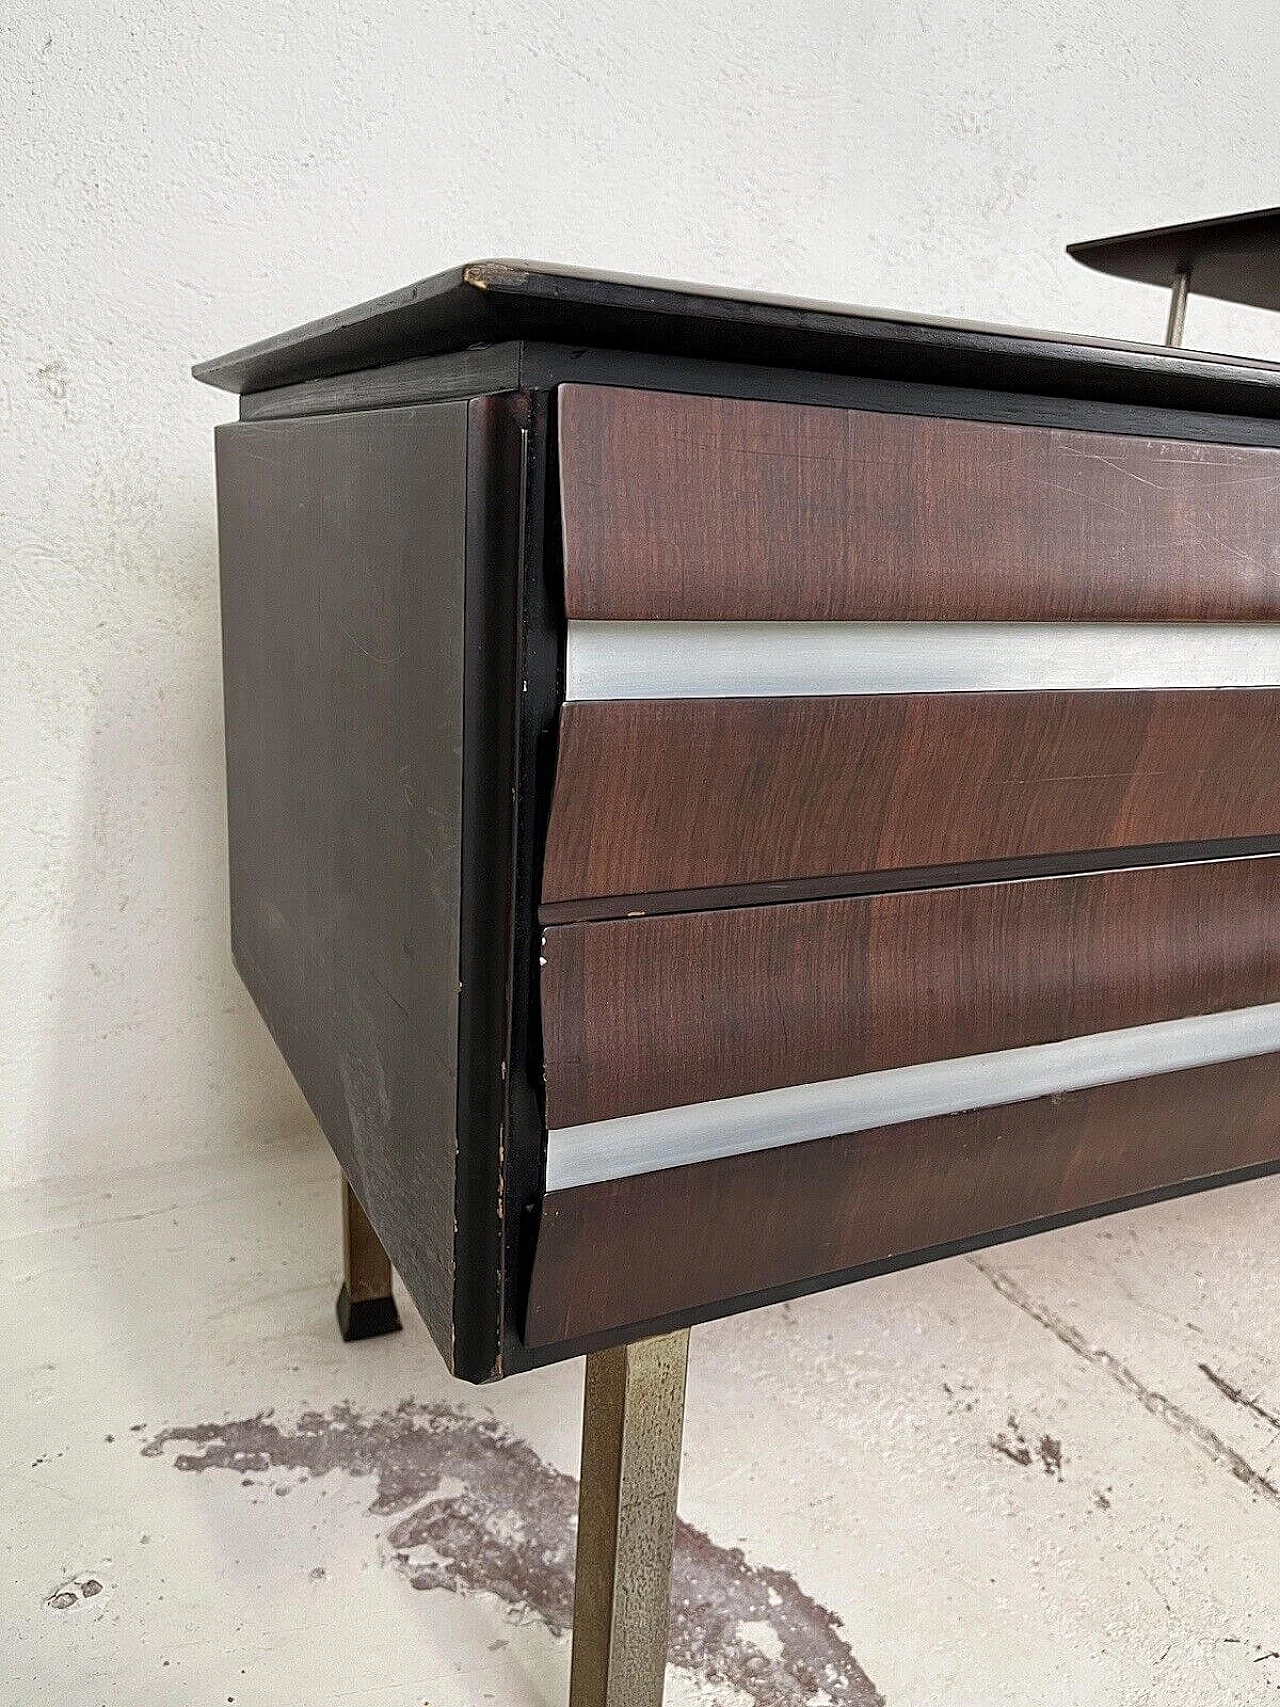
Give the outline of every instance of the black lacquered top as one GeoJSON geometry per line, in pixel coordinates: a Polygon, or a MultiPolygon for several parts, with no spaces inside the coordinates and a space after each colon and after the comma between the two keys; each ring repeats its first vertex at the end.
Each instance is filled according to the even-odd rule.
{"type": "Polygon", "coordinates": [[[669,282],[592,273],[521,261],[490,260],[470,263],[199,365],[193,371],[203,383],[243,394],[488,344],[521,340],[999,389],[1006,389],[1265,416],[1280,415],[1280,365],[1246,358],[967,323],[669,282]]]}

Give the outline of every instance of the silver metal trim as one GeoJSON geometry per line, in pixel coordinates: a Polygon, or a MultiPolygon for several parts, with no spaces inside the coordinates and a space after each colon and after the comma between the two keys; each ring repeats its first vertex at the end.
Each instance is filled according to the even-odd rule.
{"type": "Polygon", "coordinates": [[[935,692],[1280,687],[1280,623],[1149,623],[1105,622],[1011,623],[896,622],[861,623],[619,622],[575,620],[568,623],[566,698],[571,701],[686,698],[822,696],[935,692]]]}
{"type": "Polygon", "coordinates": [[[547,1191],[552,1191],[922,1119],[1015,1102],[1280,1051],[1280,1006],[1280,1002],[949,1060],[937,1061],[562,1128],[548,1132],[547,1191]]]}

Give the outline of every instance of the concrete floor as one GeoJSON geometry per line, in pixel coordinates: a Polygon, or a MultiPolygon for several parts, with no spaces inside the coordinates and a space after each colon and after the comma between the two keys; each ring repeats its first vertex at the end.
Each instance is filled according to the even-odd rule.
{"type": "MultiPolygon", "coordinates": [[[[698,1330],[692,1347],[678,1594],[693,1600],[674,1642],[667,1701],[787,1707],[1090,1707],[1266,1702],[1280,1698],[1280,1354],[1279,1182],[1262,1182],[1135,1213],[698,1330]]],[[[547,1707],[566,1701],[572,1510],[580,1417],[580,1363],[480,1391],[450,1382],[416,1317],[401,1336],[344,1348],[331,1320],[338,1244],[336,1169],[320,1141],[307,1139],[198,1166],[92,1180],[0,1198],[5,1330],[0,1347],[1,1701],[23,1706],[353,1703],[376,1707],[547,1707]]]]}

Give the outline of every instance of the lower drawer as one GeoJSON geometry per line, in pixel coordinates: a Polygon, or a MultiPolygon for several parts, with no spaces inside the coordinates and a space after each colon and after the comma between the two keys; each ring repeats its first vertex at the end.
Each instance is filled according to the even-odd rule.
{"type": "Polygon", "coordinates": [[[992,1240],[1011,1229],[1025,1229],[1273,1163],[1280,1157],[1280,1057],[1275,1054],[1068,1094],[549,1192],[544,1201],[526,1309],[525,1338],[533,1347],[647,1326],[655,1332],[681,1318],[749,1305],[992,1240]]]}
{"type": "Polygon", "coordinates": [[[909,1066],[1003,1052],[1280,1000],[1280,855],[1250,858],[551,927],[543,933],[542,1003],[547,1117],[553,1154],[558,1130],[909,1066]]]}
{"type": "Polygon", "coordinates": [[[542,997],[548,1134],[546,1185],[527,1301],[526,1337],[531,1345],[588,1338],[830,1280],[1241,1169],[1257,1168],[1280,1156],[1280,854],[1249,858],[560,926],[543,933],[542,997]]]}

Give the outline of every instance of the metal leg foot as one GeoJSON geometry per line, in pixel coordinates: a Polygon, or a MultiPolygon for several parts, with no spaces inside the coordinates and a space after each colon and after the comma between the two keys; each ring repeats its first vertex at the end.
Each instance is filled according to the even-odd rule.
{"type": "Polygon", "coordinates": [[[569,1707],[662,1707],[671,1591],[671,1574],[681,1453],[689,1334],[687,1330],[587,1356],[569,1707]]]}
{"type": "Polygon", "coordinates": [[[392,1290],[392,1268],[388,1257],[344,1174],[342,1181],[343,1242],[344,1278],[336,1304],[336,1312],[342,1339],[348,1342],[400,1330],[401,1324],[392,1290]]]}

